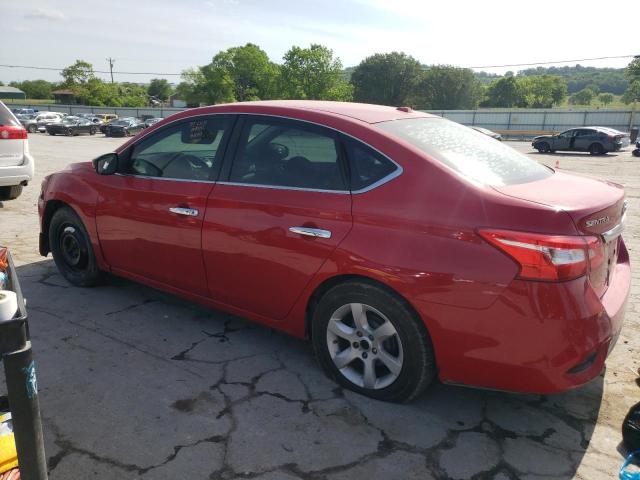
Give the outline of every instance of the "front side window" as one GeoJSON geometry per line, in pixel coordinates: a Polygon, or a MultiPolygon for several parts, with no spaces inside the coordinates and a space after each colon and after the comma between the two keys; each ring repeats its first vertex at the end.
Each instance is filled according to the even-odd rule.
{"type": "Polygon", "coordinates": [[[340,159],[337,141],[333,133],[324,129],[299,122],[273,119],[258,119],[245,121],[230,177],[230,182],[259,185],[289,187],[322,190],[346,190],[343,174],[340,167],[340,159]]]}
{"type": "Polygon", "coordinates": [[[497,186],[530,182],[548,177],[554,173],[549,169],[512,148],[490,137],[454,122],[437,117],[383,121],[375,125],[421,150],[431,158],[444,164],[466,178],[478,183],[497,186]]]}
{"type": "Polygon", "coordinates": [[[230,116],[218,116],[184,121],[166,127],[154,133],[134,146],[131,154],[126,173],[144,176],[189,180],[195,180],[206,181],[212,179],[221,161],[222,152],[220,148],[230,128],[230,116]]]}

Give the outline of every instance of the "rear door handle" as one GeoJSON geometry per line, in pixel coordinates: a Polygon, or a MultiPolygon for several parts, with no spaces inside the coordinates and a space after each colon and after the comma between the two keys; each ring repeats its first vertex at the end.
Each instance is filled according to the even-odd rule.
{"type": "Polygon", "coordinates": [[[301,235],[322,238],[327,238],[325,239],[331,238],[331,231],[321,229],[304,227],[301,227],[290,227],[289,230],[290,232],[301,235]]]}
{"type": "Polygon", "coordinates": [[[172,213],[179,215],[187,216],[191,216],[195,217],[199,213],[197,209],[188,208],[184,207],[172,207],[168,209],[172,213]]]}

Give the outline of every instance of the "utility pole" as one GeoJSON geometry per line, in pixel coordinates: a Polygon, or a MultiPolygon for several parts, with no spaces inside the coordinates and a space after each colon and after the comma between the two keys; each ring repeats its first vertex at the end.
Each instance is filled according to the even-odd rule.
{"type": "Polygon", "coordinates": [[[106,59],[109,63],[110,73],[111,77],[111,81],[112,85],[114,83],[113,72],[113,65],[115,61],[115,59],[113,59],[110,57],[106,59]]]}

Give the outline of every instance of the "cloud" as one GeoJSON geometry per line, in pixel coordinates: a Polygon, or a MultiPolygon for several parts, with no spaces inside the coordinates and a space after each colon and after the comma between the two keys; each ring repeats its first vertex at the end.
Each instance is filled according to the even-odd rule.
{"type": "Polygon", "coordinates": [[[39,8],[27,14],[25,14],[24,18],[32,20],[38,20],[61,21],[65,19],[64,14],[60,11],[56,10],[39,8]]]}

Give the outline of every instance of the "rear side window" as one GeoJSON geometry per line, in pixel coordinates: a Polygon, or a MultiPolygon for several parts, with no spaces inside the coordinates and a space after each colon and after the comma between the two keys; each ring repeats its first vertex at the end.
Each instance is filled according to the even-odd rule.
{"type": "Polygon", "coordinates": [[[350,183],[352,192],[364,189],[372,185],[390,175],[399,169],[397,165],[381,154],[366,145],[351,139],[345,140],[349,162],[350,183]]]}
{"type": "Polygon", "coordinates": [[[20,123],[6,106],[0,102],[0,126],[20,126],[20,123]]]}
{"type": "Polygon", "coordinates": [[[545,178],[553,174],[551,170],[508,146],[470,128],[442,118],[421,118],[383,122],[375,124],[380,128],[415,146],[433,159],[441,162],[463,176],[477,183],[496,186],[531,182],[545,178]]]}
{"type": "Polygon", "coordinates": [[[208,181],[221,163],[221,148],[225,135],[229,131],[231,121],[229,116],[217,116],[219,117],[200,118],[171,125],[157,131],[134,146],[131,155],[126,173],[143,176],[170,178],[175,179],[208,181]]]}
{"type": "Polygon", "coordinates": [[[333,133],[321,128],[299,122],[285,120],[261,118],[247,120],[244,125],[230,176],[232,182],[257,185],[288,187],[321,190],[347,190],[340,167],[340,157],[336,139],[333,133]]]}

